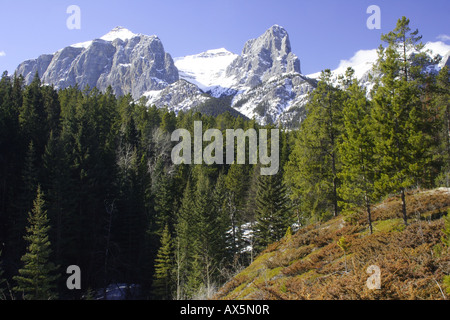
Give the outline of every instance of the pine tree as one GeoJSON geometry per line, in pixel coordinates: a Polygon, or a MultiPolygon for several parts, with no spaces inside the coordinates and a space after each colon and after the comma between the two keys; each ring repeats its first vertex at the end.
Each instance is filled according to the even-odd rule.
{"type": "Polygon", "coordinates": [[[23,94],[23,103],[20,108],[19,121],[21,128],[23,140],[27,143],[33,141],[37,156],[42,155],[47,138],[47,117],[44,105],[44,100],[41,89],[41,83],[37,72],[31,84],[27,86],[23,94]]]}
{"type": "Polygon", "coordinates": [[[216,235],[220,229],[219,220],[211,206],[210,198],[211,196],[211,183],[209,178],[202,169],[202,165],[195,168],[197,182],[194,197],[194,205],[193,216],[190,222],[193,226],[193,249],[194,257],[197,261],[199,270],[192,269],[192,274],[201,274],[201,285],[209,290],[213,285],[220,257],[217,253],[220,253],[220,238],[216,235]]]}
{"type": "Polygon", "coordinates": [[[228,266],[231,262],[232,258],[229,254],[229,250],[226,248],[229,243],[228,232],[226,232],[230,230],[230,224],[226,210],[226,189],[225,182],[226,176],[224,173],[220,172],[216,182],[215,186],[212,191],[211,200],[211,214],[216,217],[217,223],[217,229],[215,233],[216,249],[216,254],[218,258],[218,262],[224,265],[228,266]]]}
{"type": "Polygon", "coordinates": [[[289,227],[292,225],[293,221],[289,205],[289,200],[286,192],[286,188],[282,181],[282,176],[279,172],[277,175],[269,176],[260,176],[258,180],[258,185],[256,203],[256,222],[254,228],[254,235],[255,249],[258,253],[270,244],[281,239],[286,233],[289,227]]]}
{"type": "Polygon", "coordinates": [[[37,190],[37,195],[35,200],[33,209],[29,214],[26,240],[29,244],[26,254],[21,259],[24,264],[23,268],[19,270],[19,275],[14,278],[18,285],[13,289],[26,300],[43,300],[54,299],[58,296],[55,291],[55,283],[58,278],[54,273],[57,269],[55,265],[49,261],[51,252],[50,243],[48,238],[49,224],[46,211],[44,208],[45,205],[44,196],[39,186],[37,190]]]}
{"type": "Polygon", "coordinates": [[[166,225],[163,231],[161,239],[161,245],[158,251],[157,256],[155,260],[154,289],[154,293],[159,299],[166,300],[171,298],[173,287],[174,282],[173,275],[173,244],[171,236],[169,230],[168,226],[166,225]]]}
{"type": "Polygon", "coordinates": [[[226,192],[225,209],[230,223],[231,237],[229,247],[231,256],[233,256],[240,253],[244,245],[243,240],[243,232],[241,227],[243,223],[243,211],[245,203],[245,195],[247,188],[246,174],[244,170],[244,165],[240,165],[233,163],[230,167],[225,180],[226,192]]]}
{"type": "Polygon", "coordinates": [[[45,191],[46,197],[48,204],[47,208],[49,220],[52,222],[49,234],[49,238],[53,245],[54,250],[54,261],[58,264],[65,265],[64,261],[69,262],[63,258],[66,258],[69,251],[70,243],[73,239],[68,231],[70,230],[70,219],[74,203],[70,195],[71,182],[70,169],[70,165],[65,154],[61,139],[55,136],[52,130],[43,156],[43,173],[42,186],[45,191]]]}
{"type": "Polygon", "coordinates": [[[440,169],[440,173],[437,179],[437,185],[441,186],[450,187],[450,75],[450,69],[446,66],[441,69],[436,79],[436,92],[433,103],[436,105],[439,119],[439,127],[440,129],[437,135],[437,140],[439,141],[439,145],[437,152],[440,158],[442,164],[440,169]]]}
{"type": "Polygon", "coordinates": [[[373,101],[372,115],[373,129],[376,133],[375,150],[377,157],[378,170],[382,173],[374,185],[381,196],[393,192],[400,192],[402,201],[402,214],[405,225],[407,225],[406,196],[406,189],[414,185],[419,185],[422,179],[419,177],[428,175],[431,168],[431,137],[426,128],[430,128],[421,100],[421,94],[418,81],[415,77],[418,73],[415,61],[410,54],[411,48],[420,51],[423,46],[417,42],[421,39],[417,35],[417,31],[410,33],[409,20],[404,17],[398,21],[395,30],[381,38],[388,43],[387,49],[380,46],[378,62],[376,68],[380,76],[376,83],[372,93],[373,101]]]}
{"type": "Polygon", "coordinates": [[[176,114],[172,111],[168,111],[166,112],[165,112],[162,118],[161,127],[162,130],[166,132],[171,133],[175,130],[176,126],[176,114]]]}
{"type": "Polygon", "coordinates": [[[155,205],[154,207],[156,215],[156,225],[157,227],[156,234],[161,235],[165,227],[168,226],[171,233],[173,232],[174,220],[175,220],[173,210],[174,212],[174,198],[173,189],[174,189],[172,177],[167,174],[163,172],[162,173],[155,184],[155,205]]]}
{"type": "Polygon", "coordinates": [[[340,165],[338,145],[342,130],[342,105],[344,98],[342,91],[334,87],[331,83],[331,70],[324,70],[317,88],[311,95],[311,101],[306,105],[307,117],[302,123],[293,149],[285,169],[286,182],[293,192],[292,197],[294,201],[300,201],[304,214],[312,214],[313,218],[321,218],[331,212],[336,217],[339,211],[337,190],[339,186],[338,173],[340,169],[340,165]]]}
{"type": "Polygon", "coordinates": [[[190,180],[188,180],[178,213],[176,225],[175,253],[176,269],[176,299],[179,300],[185,298],[187,293],[185,289],[187,285],[187,279],[189,274],[190,264],[192,261],[192,231],[190,221],[194,205],[193,192],[190,180]]]}
{"type": "Polygon", "coordinates": [[[371,206],[374,200],[374,185],[376,177],[374,151],[374,141],[376,133],[371,130],[371,122],[370,117],[371,105],[366,96],[366,91],[360,87],[356,79],[353,78],[354,71],[350,69],[347,74],[350,85],[347,90],[348,98],[344,103],[343,112],[344,126],[344,130],[342,134],[342,142],[339,147],[339,151],[341,156],[342,170],[339,174],[341,185],[338,191],[339,195],[343,200],[342,205],[347,212],[355,209],[355,207],[365,207],[370,231],[372,234],[371,206]]]}

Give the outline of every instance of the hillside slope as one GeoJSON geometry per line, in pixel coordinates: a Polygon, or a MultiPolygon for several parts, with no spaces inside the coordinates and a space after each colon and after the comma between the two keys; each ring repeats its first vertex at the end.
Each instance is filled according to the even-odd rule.
{"type": "Polygon", "coordinates": [[[349,299],[449,299],[448,284],[444,277],[450,275],[450,249],[442,246],[444,223],[443,217],[450,208],[450,188],[442,188],[433,190],[410,192],[407,197],[407,205],[409,224],[406,228],[401,218],[401,200],[397,197],[391,197],[376,206],[373,211],[374,233],[370,236],[366,217],[363,212],[347,217],[340,216],[325,223],[317,223],[303,228],[291,236],[287,235],[280,241],[271,245],[257,257],[253,263],[227,283],[219,290],[214,299],[252,300],[281,299],[293,300],[312,299],[340,300],[349,299]],[[381,289],[369,289],[366,283],[371,274],[367,273],[368,266],[379,266],[381,273],[381,289]],[[348,243],[346,252],[337,244],[342,237],[348,243]]]}

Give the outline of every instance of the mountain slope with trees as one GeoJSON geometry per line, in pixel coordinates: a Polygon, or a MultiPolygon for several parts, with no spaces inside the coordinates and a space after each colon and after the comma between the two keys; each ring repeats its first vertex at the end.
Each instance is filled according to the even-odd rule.
{"type": "Polygon", "coordinates": [[[345,294],[345,285],[334,284],[335,295],[311,280],[354,282],[369,261],[385,266],[385,275],[403,274],[378,298],[440,298],[448,282],[448,228],[443,221],[448,205],[450,166],[449,68],[445,67],[438,74],[423,72],[432,59],[421,47],[418,32],[411,32],[409,19],[401,18],[393,32],[383,37],[372,90],[368,95],[355,78],[351,68],[337,83],[331,82],[329,69],[324,71],[315,91],[308,96],[305,118],[298,130],[287,130],[280,124],[279,172],[273,176],[260,176],[262,164],[173,164],[170,154],[177,143],[170,139],[175,129],[186,129],[193,135],[196,121],[202,121],[202,130],[218,129],[224,137],[227,129],[275,129],[273,124],[264,126],[236,114],[216,112],[227,101],[220,99],[210,101],[198,110],[176,113],[168,109],[149,106],[144,98],[136,102],[131,95],[116,96],[110,86],[103,92],[96,88],[74,86],[59,90],[42,84],[38,75],[26,86],[22,76],[3,73],[0,85],[0,299],[80,299],[85,298],[108,299],[108,290],[113,286],[129,289],[121,297],[129,299],[208,299],[226,282],[217,297],[240,298],[269,292],[282,298],[309,298],[305,291],[312,290],[317,298],[363,298],[367,296],[355,293],[345,294]],[[45,253],[41,278],[45,290],[29,296],[32,282],[29,277],[36,274],[34,258],[39,249],[45,253]],[[82,271],[81,290],[71,291],[66,288],[66,267],[78,265],[82,271]],[[404,294],[394,290],[400,286],[412,291],[404,294]],[[415,55],[405,55],[414,46],[415,55]],[[250,269],[232,278],[250,264],[250,269]],[[287,276],[294,282],[280,282],[287,276]]]}

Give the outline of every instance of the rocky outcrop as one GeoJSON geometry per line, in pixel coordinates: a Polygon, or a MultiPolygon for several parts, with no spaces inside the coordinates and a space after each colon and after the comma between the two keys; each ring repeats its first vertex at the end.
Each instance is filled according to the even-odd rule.
{"type": "Polygon", "coordinates": [[[236,86],[241,87],[247,87],[252,88],[271,78],[271,77],[286,73],[301,73],[300,62],[297,56],[291,52],[291,47],[288,33],[285,29],[277,25],[270,28],[261,36],[256,39],[248,40],[244,47],[241,55],[234,60],[228,67],[225,74],[228,78],[232,77],[236,79],[236,86]]]}
{"type": "Polygon", "coordinates": [[[116,95],[130,94],[136,99],[140,98],[144,93],[150,90],[162,90],[170,84],[179,80],[178,71],[170,54],[166,53],[159,37],[133,34],[127,29],[118,27],[100,39],[64,48],[52,55],[44,55],[36,59],[23,62],[17,69],[17,73],[24,75],[26,83],[31,83],[37,70],[43,83],[52,84],[59,89],[65,88],[77,84],[81,87],[89,86],[104,90],[110,85],[116,95]]]}
{"type": "Polygon", "coordinates": [[[159,108],[167,107],[170,110],[177,111],[186,111],[195,107],[196,107],[212,98],[209,95],[205,93],[195,85],[185,80],[180,80],[161,90],[149,91],[144,95],[147,99],[147,105],[154,105],[159,108]]]}

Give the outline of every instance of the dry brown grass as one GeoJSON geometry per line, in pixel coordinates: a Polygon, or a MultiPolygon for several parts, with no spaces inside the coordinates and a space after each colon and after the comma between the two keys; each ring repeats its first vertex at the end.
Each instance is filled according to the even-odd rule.
{"type": "Polygon", "coordinates": [[[235,299],[286,299],[290,300],[309,299],[343,300],[376,299],[447,299],[442,279],[450,274],[450,249],[440,247],[444,224],[441,218],[446,210],[450,209],[450,190],[440,189],[431,191],[411,191],[407,196],[409,224],[407,227],[397,224],[401,213],[401,202],[398,196],[389,198],[374,208],[375,234],[369,235],[367,228],[367,223],[363,214],[354,225],[347,223],[340,217],[323,224],[314,224],[300,230],[289,239],[285,239],[270,246],[261,256],[259,263],[263,266],[265,274],[281,269],[277,276],[261,281],[256,273],[253,278],[237,278],[230,281],[216,298],[235,299]],[[381,290],[372,290],[367,287],[366,282],[370,275],[366,271],[370,265],[377,265],[381,271],[381,290]],[[343,236],[350,246],[345,255],[336,242],[343,236]],[[236,289],[245,282],[245,292],[236,289]],[[268,259],[262,259],[265,253],[268,259]]]}

